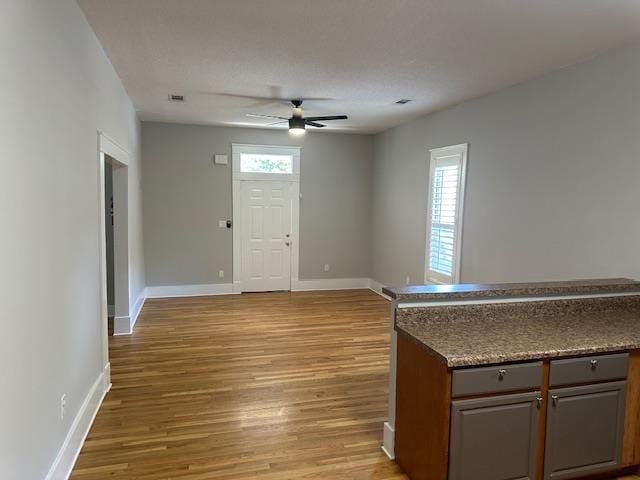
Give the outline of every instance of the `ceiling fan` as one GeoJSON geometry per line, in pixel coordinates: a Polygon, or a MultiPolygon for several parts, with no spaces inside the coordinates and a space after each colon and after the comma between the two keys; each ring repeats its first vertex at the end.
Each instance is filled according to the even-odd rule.
{"type": "Polygon", "coordinates": [[[292,116],[289,118],[277,116],[254,114],[247,114],[248,117],[253,117],[275,119],[280,120],[269,125],[273,125],[288,122],[289,130],[292,134],[299,135],[304,134],[307,125],[319,128],[327,126],[318,121],[342,120],[349,118],[345,115],[323,116],[303,117],[303,110],[301,106],[303,101],[299,99],[295,99],[291,101],[293,108],[292,116]]]}

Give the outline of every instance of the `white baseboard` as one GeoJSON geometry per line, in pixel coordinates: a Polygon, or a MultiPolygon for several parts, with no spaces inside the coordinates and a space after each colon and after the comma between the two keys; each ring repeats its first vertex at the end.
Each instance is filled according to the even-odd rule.
{"type": "Polygon", "coordinates": [[[129,335],[132,333],[131,324],[131,318],[128,316],[115,316],[114,319],[114,331],[113,336],[123,335],[129,335]]]}
{"type": "Polygon", "coordinates": [[[106,392],[110,391],[112,386],[111,379],[111,366],[109,361],[105,366],[103,370],[103,388],[105,392],[106,392]]]}
{"type": "Polygon", "coordinates": [[[137,322],[140,313],[144,305],[146,298],[146,289],[143,289],[135,303],[131,315],[131,325],[130,329],[132,333],[134,328],[134,327],[137,322]]]}
{"type": "Polygon", "coordinates": [[[118,316],[114,317],[114,336],[129,335],[133,333],[133,330],[146,299],[146,289],[143,290],[134,304],[132,308],[130,308],[130,316],[118,316]]]}
{"type": "Polygon", "coordinates": [[[387,455],[389,459],[393,460],[395,457],[394,449],[395,437],[395,432],[393,426],[388,422],[384,422],[383,435],[383,443],[382,448],[383,452],[387,455]]]}
{"type": "MultiPolygon", "coordinates": [[[[197,296],[220,295],[232,294],[241,292],[241,285],[227,284],[204,284],[200,285],[151,286],[146,287],[144,297],[141,297],[140,309],[146,298],[163,298],[197,296]]],[[[362,278],[345,278],[323,279],[297,280],[292,280],[292,291],[334,290],[353,289],[369,289],[389,300],[391,299],[382,293],[383,284],[369,278],[364,277],[362,278]]],[[[126,334],[131,332],[124,330],[121,334],[126,334]]]]}
{"type": "Polygon", "coordinates": [[[382,289],[386,286],[381,283],[371,278],[369,280],[369,289],[390,301],[392,300],[391,298],[383,293],[382,289]]]}
{"type": "MultiPolygon", "coordinates": [[[[82,447],[104,398],[106,391],[104,387],[104,378],[105,372],[102,371],[92,386],[84,400],[56,457],[45,479],[46,480],[67,480],[70,476],[82,447]]],[[[104,369],[108,371],[108,364],[104,369]]]]}
{"type": "Polygon", "coordinates": [[[215,284],[193,285],[159,286],[150,286],[146,287],[146,298],[158,298],[214,295],[233,294],[233,284],[227,283],[229,284],[215,284]]]}
{"type": "Polygon", "coordinates": [[[292,291],[302,291],[325,290],[359,289],[369,289],[369,278],[336,278],[334,279],[325,279],[303,280],[292,281],[292,291]]]}

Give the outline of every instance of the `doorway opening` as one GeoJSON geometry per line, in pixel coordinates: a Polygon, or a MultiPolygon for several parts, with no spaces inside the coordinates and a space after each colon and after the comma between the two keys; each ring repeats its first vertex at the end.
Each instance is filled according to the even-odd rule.
{"type": "Polygon", "coordinates": [[[99,246],[100,318],[102,333],[102,353],[104,369],[104,388],[106,392],[111,387],[108,339],[110,334],[117,335],[131,333],[129,280],[128,216],[128,169],[130,154],[102,132],[98,132],[98,190],[99,246]]]}
{"type": "Polygon", "coordinates": [[[128,169],[126,165],[109,154],[101,153],[103,168],[103,193],[102,202],[104,233],[103,241],[104,259],[103,278],[106,307],[108,335],[130,334],[129,297],[128,260],[128,222],[127,218],[128,186],[128,169]]]}
{"type": "Polygon", "coordinates": [[[115,266],[114,257],[114,210],[113,187],[113,169],[111,161],[111,157],[105,156],[104,203],[105,207],[104,212],[106,259],[106,276],[107,298],[108,331],[108,335],[112,336],[114,332],[115,302],[115,291],[114,270],[115,266]]]}

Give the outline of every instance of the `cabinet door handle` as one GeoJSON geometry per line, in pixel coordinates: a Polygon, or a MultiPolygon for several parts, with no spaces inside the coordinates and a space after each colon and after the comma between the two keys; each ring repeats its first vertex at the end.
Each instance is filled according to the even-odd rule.
{"type": "Polygon", "coordinates": [[[597,359],[593,359],[590,361],[591,369],[594,370],[597,368],[598,361],[597,359]]]}
{"type": "Polygon", "coordinates": [[[507,372],[508,371],[504,369],[500,369],[498,372],[498,376],[501,381],[505,376],[507,372]]]}
{"type": "Polygon", "coordinates": [[[540,408],[541,408],[543,402],[543,398],[544,397],[540,396],[536,398],[537,403],[537,407],[540,408]]]}
{"type": "Polygon", "coordinates": [[[559,399],[558,395],[552,395],[551,397],[553,406],[556,406],[557,404],[558,399],[559,399]]]}

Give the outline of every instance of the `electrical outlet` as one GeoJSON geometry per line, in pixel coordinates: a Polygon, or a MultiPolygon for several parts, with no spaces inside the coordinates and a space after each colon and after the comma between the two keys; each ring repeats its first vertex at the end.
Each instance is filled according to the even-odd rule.
{"type": "Polygon", "coordinates": [[[324,267],[324,271],[327,272],[330,270],[330,266],[329,264],[325,264],[324,267]]]}
{"type": "Polygon", "coordinates": [[[410,276],[407,275],[406,278],[406,285],[409,285],[411,283],[410,276]]]}
{"type": "Polygon", "coordinates": [[[219,278],[224,278],[225,273],[224,270],[219,270],[219,278]]]}
{"type": "Polygon", "coordinates": [[[60,419],[63,420],[64,420],[66,405],[66,394],[63,394],[60,399],[60,419]]]}

